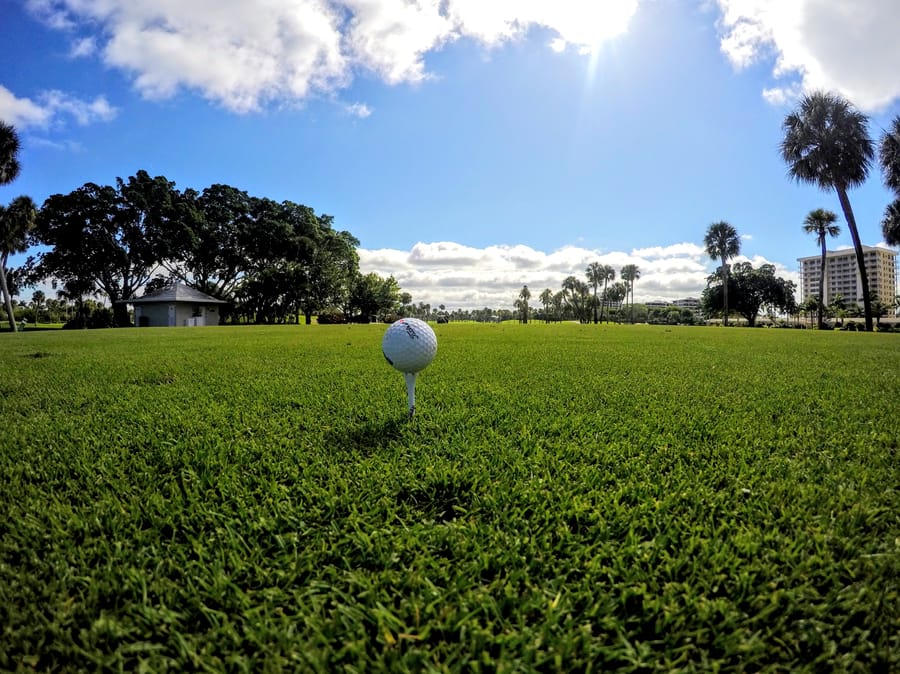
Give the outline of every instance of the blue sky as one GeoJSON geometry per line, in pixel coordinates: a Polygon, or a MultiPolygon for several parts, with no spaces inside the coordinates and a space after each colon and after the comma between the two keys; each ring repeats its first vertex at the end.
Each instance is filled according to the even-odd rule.
{"type": "MultiPolygon", "coordinates": [[[[0,34],[6,56],[0,71],[0,118],[17,125],[23,141],[21,177],[0,190],[0,202],[26,193],[39,202],[91,182],[110,184],[143,169],[195,190],[223,182],[262,197],[293,200],[335,217],[336,226],[359,237],[362,270],[394,275],[415,300],[455,307],[510,307],[522,283],[537,294],[571,274],[582,276],[587,263],[639,264],[636,301],[698,296],[715,264],[702,254],[702,238],[709,223],[726,219],[742,234],[745,259],[775,263],[783,275],[796,278],[796,258],[817,252],[814,239],[800,230],[804,216],[817,207],[840,211],[835,195],[790,182],[778,153],[782,120],[801,92],[818,87],[841,92],[869,116],[874,139],[900,111],[899,44],[900,6],[892,0],[617,0],[493,0],[191,0],[0,0],[0,34]]],[[[850,193],[864,244],[881,243],[880,219],[891,196],[874,170],[866,186],[850,193]]],[[[847,227],[831,247],[851,246],[847,227]]]]}

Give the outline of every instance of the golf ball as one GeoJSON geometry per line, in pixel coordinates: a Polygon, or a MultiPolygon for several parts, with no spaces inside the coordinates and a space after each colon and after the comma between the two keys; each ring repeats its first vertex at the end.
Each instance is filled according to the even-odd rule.
{"type": "Polygon", "coordinates": [[[431,327],[424,321],[413,318],[404,318],[395,322],[388,328],[383,337],[382,346],[383,353],[388,363],[401,372],[406,373],[417,373],[429,365],[435,357],[437,350],[437,339],[431,327]]]}

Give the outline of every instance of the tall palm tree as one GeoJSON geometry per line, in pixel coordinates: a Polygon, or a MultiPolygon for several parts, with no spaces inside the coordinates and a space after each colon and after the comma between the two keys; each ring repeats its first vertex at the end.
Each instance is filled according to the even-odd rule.
{"type": "Polygon", "coordinates": [[[563,309],[566,299],[566,295],[564,290],[560,290],[555,293],[552,298],[552,304],[556,321],[558,322],[562,320],[563,309]]]}
{"type": "Polygon", "coordinates": [[[520,303],[519,306],[522,313],[522,323],[527,325],[529,310],[528,301],[531,297],[531,293],[527,286],[528,285],[523,285],[518,297],[520,303]]]}
{"type": "Polygon", "coordinates": [[[575,277],[570,275],[563,280],[562,287],[566,303],[570,306],[574,315],[581,324],[586,322],[585,308],[586,300],[589,295],[589,289],[586,283],[575,277]]]}
{"type": "Polygon", "coordinates": [[[848,189],[859,186],[865,182],[874,156],[874,147],[867,128],[868,118],[856,109],[845,99],[837,94],[819,91],[808,94],[802,98],[796,110],[788,115],[783,122],[784,137],[780,147],[782,157],[788,166],[790,175],[795,181],[813,184],[826,191],[836,190],[853,241],[861,283],[867,331],[873,331],[872,312],[867,273],[856,221],[847,193],[848,189]]]}
{"type": "Polygon", "coordinates": [[[544,313],[545,323],[550,323],[550,309],[553,302],[553,289],[547,288],[540,293],[539,299],[544,308],[544,313]]]}
{"type": "Polygon", "coordinates": [[[606,321],[608,325],[609,320],[608,295],[607,290],[610,282],[615,280],[616,276],[616,269],[609,265],[603,265],[604,279],[604,285],[603,300],[601,306],[601,321],[603,316],[603,309],[606,308],[606,321]]]}
{"type": "Polygon", "coordinates": [[[707,254],[713,259],[717,259],[721,261],[723,281],[724,325],[728,325],[729,310],[728,305],[728,260],[737,256],[740,252],[740,238],[735,228],[724,220],[710,224],[703,241],[707,254]]]}
{"type": "Polygon", "coordinates": [[[597,309],[598,301],[598,289],[604,278],[604,267],[598,262],[591,262],[585,271],[588,282],[593,289],[593,322],[596,326],[598,322],[598,313],[597,309]]]}
{"type": "Polygon", "coordinates": [[[7,206],[0,206],[0,287],[12,332],[17,332],[7,278],[7,264],[9,255],[27,250],[27,235],[34,225],[36,214],[35,204],[31,198],[26,196],[20,196],[15,199],[7,206]]]}
{"type": "Polygon", "coordinates": [[[0,185],[5,185],[14,181],[20,172],[20,164],[18,159],[18,155],[20,147],[20,141],[14,127],[0,120],[0,185]]]}
{"type": "Polygon", "coordinates": [[[804,221],[804,232],[816,235],[821,248],[819,288],[818,319],[818,329],[824,329],[824,317],[825,297],[824,292],[826,268],[826,236],[835,237],[840,233],[840,227],[834,224],[837,220],[837,215],[830,211],[820,208],[810,211],[804,221]]]}
{"type": "Polygon", "coordinates": [[[634,314],[633,310],[634,302],[633,294],[635,281],[640,278],[640,272],[638,266],[633,264],[628,264],[623,267],[619,276],[625,281],[629,293],[631,297],[630,304],[630,322],[633,323],[634,314]]]}

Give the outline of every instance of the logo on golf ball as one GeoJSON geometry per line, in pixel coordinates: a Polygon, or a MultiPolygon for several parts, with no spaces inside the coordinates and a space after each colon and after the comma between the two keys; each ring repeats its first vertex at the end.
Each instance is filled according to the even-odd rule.
{"type": "Polygon", "coordinates": [[[436,337],[431,327],[423,321],[415,318],[405,318],[394,322],[385,333],[382,342],[382,350],[387,362],[402,373],[417,373],[429,365],[435,357],[437,350],[437,342],[436,337]]]}

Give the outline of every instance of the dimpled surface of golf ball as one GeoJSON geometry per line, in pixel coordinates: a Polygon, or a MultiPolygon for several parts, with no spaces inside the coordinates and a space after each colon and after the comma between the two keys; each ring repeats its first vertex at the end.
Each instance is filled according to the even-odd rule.
{"type": "Polygon", "coordinates": [[[395,322],[388,328],[383,337],[382,346],[383,353],[388,363],[401,372],[406,373],[416,373],[428,366],[435,357],[437,350],[437,339],[431,327],[423,321],[415,318],[404,318],[395,322]]]}

